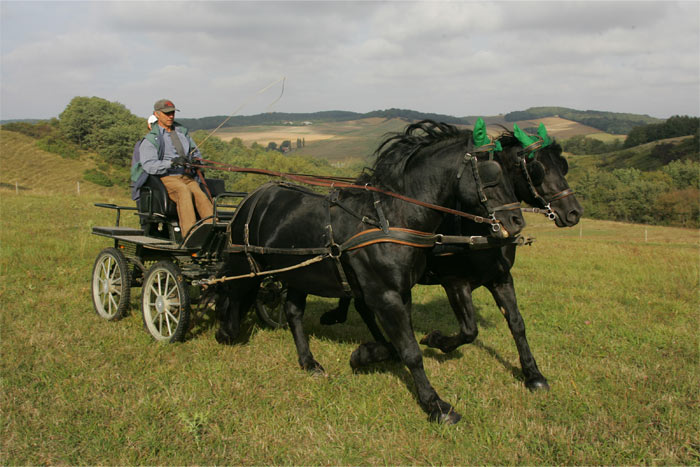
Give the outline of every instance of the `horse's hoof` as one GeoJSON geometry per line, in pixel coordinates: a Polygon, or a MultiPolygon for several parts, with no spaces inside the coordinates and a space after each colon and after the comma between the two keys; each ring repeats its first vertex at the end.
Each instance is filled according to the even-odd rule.
{"type": "Polygon", "coordinates": [[[544,392],[549,391],[550,387],[547,381],[544,377],[540,376],[541,377],[533,378],[532,380],[526,381],[526,387],[532,392],[544,392]]]}
{"type": "Polygon", "coordinates": [[[302,369],[306,370],[314,375],[321,375],[325,374],[325,370],[320,363],[312,359],[312,360],[301,364],[302,369]]]}
{"type": "Polygon", "coordinates": [[[425,345],[432,348],[436,348],[437,347],[436,343],[439,339],[441,337],[441,333],[439,331],[435,330],[426,335],[420,340],[420,344],[425,345]]]}
{"type": "Polygon", "coordinates": [[[352,369],[356,370],[365,365],[365,358],[363,354],[363,348],[359,347],[353,351],[351,355],[349,363],[352,369]]]}
{"type": "Polygon", "coordinates": [[[234,338],[230,337],[227,333],[220,329],[216,332],[215,336],[216,340],[219,344],[226,345],[232,345],[234,341],[234,338]]]}
{"type": "Polygon", "coordinates": [[[430,415],[430,421],[435,422],[442,424],[449,425],[453,425],[457,423],[462,419],[461,415],[451,408],[447,413],[437,410],[430,415]]]}

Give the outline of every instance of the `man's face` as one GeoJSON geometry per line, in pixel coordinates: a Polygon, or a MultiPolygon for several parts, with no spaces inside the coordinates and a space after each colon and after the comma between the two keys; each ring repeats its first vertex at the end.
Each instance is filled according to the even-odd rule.
{"type": "Polygon", "coordinates": [[[156,111],[155,114],[158,120],[159,125],[165,128],[170,128],[173,126],[175,111],[165,112],[160,111],[156,111]]]}

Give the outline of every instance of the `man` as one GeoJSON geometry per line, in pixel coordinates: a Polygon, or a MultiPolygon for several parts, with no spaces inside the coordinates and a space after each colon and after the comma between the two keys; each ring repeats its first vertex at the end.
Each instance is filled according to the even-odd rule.
{"type": "Polygon", "coordinates": [[[141,166],[145,172],[151,175],[160,177],[170,197],[176,204],[181,232],[184,238],[190,230],[196,221],[194,206],[202,219],[213,216],[213,207],[210,200],[185,168],[185,164],[196,159],[201,159],[201,155],[193,140],[189,137],[187,129],[174,121],[174,116],[176,109],[171,100],[161,99],[154,104],[154,115],[157,120],[140,145],[139,149],[141,166]]]}

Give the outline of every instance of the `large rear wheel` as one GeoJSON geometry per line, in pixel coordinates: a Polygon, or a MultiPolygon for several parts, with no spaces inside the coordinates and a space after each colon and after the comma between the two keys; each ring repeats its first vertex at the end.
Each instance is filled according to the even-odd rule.
{"type": "Polygon", "coordinates": [[[124,255],[118,250],[114,248],[105,248],[97,257],[93,268],[92,279],[92,293],[94,308],[98,315],[106,320],[113,321],[119,320],[126,315],[130,300],[130,291],[131,283],[128,263],[124,255]]]}
{"type": "Polygon", "coordinates": [[[190,302],[186,284],[179,267],[169,261],[161,261],[151,267],[145,276],[142,291],[142,314],[145,327],[155,340],[166,342],[174,342],[183,340],[190,320],[190,302]]]}

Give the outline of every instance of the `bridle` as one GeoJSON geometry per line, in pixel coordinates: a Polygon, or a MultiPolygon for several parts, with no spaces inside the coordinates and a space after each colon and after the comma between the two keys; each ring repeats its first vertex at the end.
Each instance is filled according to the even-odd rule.
{"type": "Polygon", "coordinates": [[[574,191],[570,188],[558,192],[553,195],[548,202],[538,191],[533,181],[527,166],[527,158],[532,159],[536,162],[544,167],[542,163],[537,160],[537,152],[544,148],[544,141],[540,136],[538,140],[527,146],[517,153],[518,160],[517,165],[521,170],[528,184],[528,188],[535,199],[540,204],[541,212],[550,220],[555,220],[557,216],[555,211],[551,207],[551,203],[569,196],[573,195],[574,191]]]}
{"type": "MultiPolygon", "coordinates": [[[[478,168],[478,156],[474,156],[471,152],[467,151],[463,157],[461,166],[457,174],[457,184],[461,179],[464,171],[468,165],[471,167],[472,174],[476,183],[476,187],[480,203],[484,207],[491,222],[491,227],[492,231],[497,232],[500,230],[501,226],[495,215],[497,212],[511,210],[520,209],[520,202],[515,202],[506,204],[492,208],[488,205],[488,199],[484,191],[484,185],[481,179],[478,168]]],[[[489,160],[493,160],[492,152],[495,148],[495,143],[491,142],[470,150],[475,153],[489,153],[489,160]]]]}

